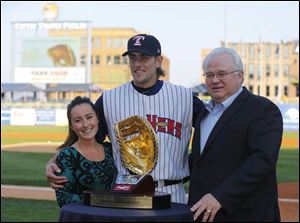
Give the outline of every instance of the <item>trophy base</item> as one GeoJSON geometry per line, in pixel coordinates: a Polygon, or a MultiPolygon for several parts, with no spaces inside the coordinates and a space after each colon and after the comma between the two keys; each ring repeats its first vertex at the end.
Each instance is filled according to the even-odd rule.
{"type": "Polygon", "coordinates": [[[113,194],[108,191],[104,190],[88,190],[83,192],[83,203],[90,206],[109,207],[118,208],[141,209],[165,209],[170,208],[171,204],[171,195],[167,193],[160,192],[156,192],[152,195],[130,194],[113,194]]]}

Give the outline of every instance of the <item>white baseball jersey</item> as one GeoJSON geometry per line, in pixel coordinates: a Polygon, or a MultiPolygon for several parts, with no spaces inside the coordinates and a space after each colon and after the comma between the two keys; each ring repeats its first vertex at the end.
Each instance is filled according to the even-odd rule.
{"type": "MultiPolygon", "coordinates": [[[[107,91],[103,94],[103,105],[105,118],[108,128],[108,132],[112,145],[115,162],[120,174],[128,174],[128,171],[122,166],[119,148],[113,128],[114,124],[130,116],[137,115],[141,116],[147,119],[154,129],[157,134],[158,142],[158,161],[154,169],[151,173],[154,180],[180,180],[189,175],[188,160],[188,147],[190,139],[192,126],[192,93],[189,89],[166,82],[163,82],[163,86],[156,94],[148,96],[140,93],[132,86],[131,82],[128,82],[114,89],[107,91]]],[[[170,193],[172,196],[172,202],[186,203],[185,191],[182,183],[162,187],[155,190],[170,193]]]]}

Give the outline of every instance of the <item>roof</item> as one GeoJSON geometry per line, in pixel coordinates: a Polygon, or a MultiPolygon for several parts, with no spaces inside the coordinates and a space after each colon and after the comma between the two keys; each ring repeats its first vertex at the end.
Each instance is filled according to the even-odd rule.
{"type": "Polygon", "coordinates": [[[96,85],[90,84],[54,84],[56,85],[47,88],[46,91],[49,92],[73,92],[71,91],[80,92],[82,91],[87,92],[87,91],[94,92],[102,92],[103,90],[102,88],[96,85]]]}
{"type": "Polygon", "coordinates": [[[42,91],[44,90],[31,84],[25,83],[1,83],[1,92],[17,91],[22,92],[31,92],[42,91]]]}

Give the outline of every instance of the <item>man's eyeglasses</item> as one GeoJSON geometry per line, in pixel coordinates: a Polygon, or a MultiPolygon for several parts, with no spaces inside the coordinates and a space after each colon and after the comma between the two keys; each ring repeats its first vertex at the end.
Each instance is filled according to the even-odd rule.
{"type": "Polygon", "coordinates": [[[238,71],[240,70],[233,70],[235,71],[227,72],[222,72],[215,74],[211,72],[209,72],[202,75],[208,80],[212,80],[215,76],[218,79],[222,80],[226,78],[227,76],[228,75],[238,71]]]}

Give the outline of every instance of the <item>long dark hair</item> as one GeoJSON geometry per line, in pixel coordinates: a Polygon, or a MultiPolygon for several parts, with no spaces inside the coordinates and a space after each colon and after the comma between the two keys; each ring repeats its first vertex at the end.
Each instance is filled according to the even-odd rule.
{"type": "Polygon", "coordinates": [[[164,77],[165,75],[165,71],[160,67],[156,69],[157,78],[160,78],[158,77],[162,76],[164,77]]]}
{"type": "Polygon", "coordinates": [[[77,96],[68,104],[67,109],[68,127],[68,134],[63,144],[62,144],[56,149],[59,150],[65,147],[70,146],[75,143],[78,139],[78,137],[74,130],[71,127],[71,112],[73,108],[77,105],[83,104],[85,103],[90,105],[95,112],[98,118],[96,107],[91,101],[88,97],[85,97],[77,96]]]}
{"type": "MultiPolygon", "coordinates": [[[[163,67],[160,67],[156,69],[156,73],[157,77],[158,80],[160,76],[164,76],[163,77],[165,76],[165,71],[161,68],[163,67]]],[[[158,58],[156,55],[155,60],[158,58]]]]}

